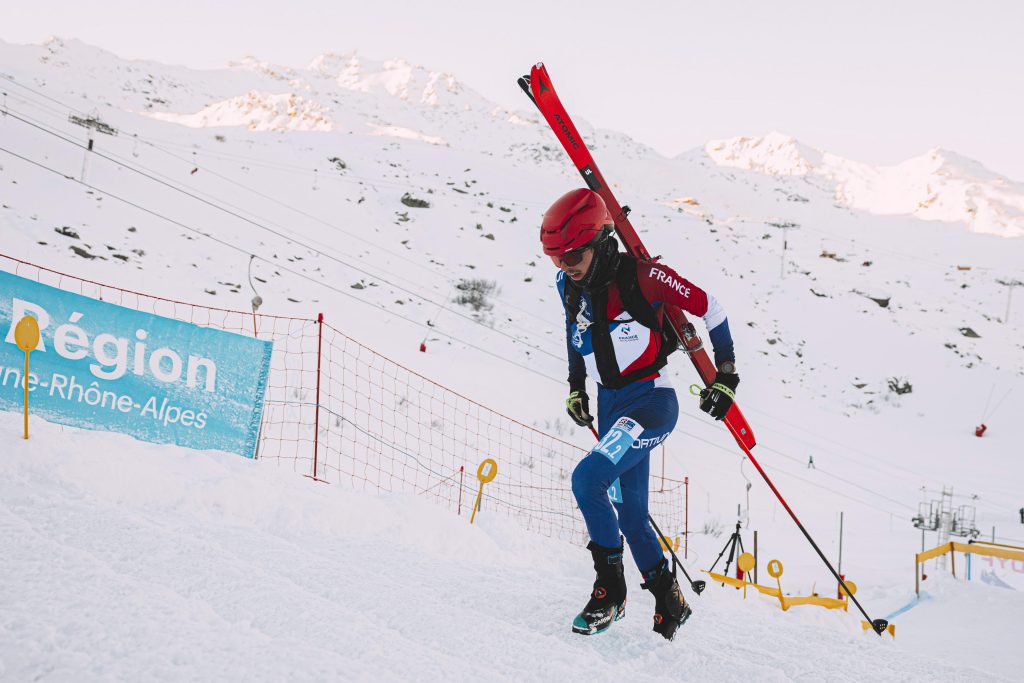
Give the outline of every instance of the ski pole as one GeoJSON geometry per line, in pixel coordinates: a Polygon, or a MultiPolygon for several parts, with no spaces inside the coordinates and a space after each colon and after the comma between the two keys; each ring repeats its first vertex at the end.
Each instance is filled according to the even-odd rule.
{"type": "MultiPolygon", "coordinates": [[[[843,579],[822,552],[819,547],[807,531],[764,470],[743,442],[737,439],[737,441],[747,457],[762,477],[808,541],[864,617],[871,625],[874,631],[880,636],[884,633],[889,622],[885,619],[878,619],[872,620],[865,610],[847,586],[843,579]]],[[[696,385],[691,385],[691,393],[697,390],[699,396],[700,387],[696,385]]]]}
{"type": "MultiPolygon", "coordinates": [[[[664,545],[670,553],[673,559],[673,571],[678,566],[682,571],[685,577],[690,583],[691,590],[696,594],[700,595],[706,587],[706,583],[702,580],[694,581],[690,576],[681,562],[678,558],[668,540],[657,525],[650,514],[648,514],[648,519],[654,529],[664,545]]],[[[600,441],[599,435],[592,423],[589,427],[596,440],[600,441]]]]}
{"type": "Polygon", "coordinates": [[[691,588],[695,594],[700,595],[706,587],[706,583],[702,580],[694,581],[690,576],[682,563],[678,559],[675,552],[662,532],[655,522],[650,514],[648,514],[648,519],[656,532],[672,556],[673,560],[673,569],[677,566],[681,569],[685,577],[690,583],[691,588]]]}

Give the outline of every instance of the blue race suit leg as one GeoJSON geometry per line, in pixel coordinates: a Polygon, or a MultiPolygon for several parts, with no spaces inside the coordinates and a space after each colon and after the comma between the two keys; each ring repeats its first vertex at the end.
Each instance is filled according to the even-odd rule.
{"type": "Polygon", "coordinates": [[[598,421],[602,439],[575,468],[572,479],[573,491],[592,540],[599,545],[610,548],[619,546],[619,532],[625,535],[638,568],[643,571],[655,568],[663,556],[660,544],[648,521],[649,459],[651,450],[667,438],[678,418],[678,405],[675,390],[665,387],[655,387],[652,379],[616,391],[599,388],[598,401],[598,421]],[[609,496],[609,488],[616,482],[621,501],[613,506],[609,496]]]}

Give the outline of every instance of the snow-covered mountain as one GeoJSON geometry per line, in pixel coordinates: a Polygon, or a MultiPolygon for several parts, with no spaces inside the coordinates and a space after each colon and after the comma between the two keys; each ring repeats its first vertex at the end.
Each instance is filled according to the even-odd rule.
{"type": "Polygon", "coordinates": [[[326,132],[334,129],[332,122],[322,106],[293,93],[274,94],[255,91],[208,106],[194,114],[178,114],[154,112],[146,114],[155,119],[197,128],[242,126],[255,131],[317,131],[326,132]]]}
{"type": "MultiPolygon", "coordinates": [[[[223,69],[202,71],[144,61],[130,61],[76,41],[55,39],[41,46],[0,46],[0,253],[93,280],[200,304],[248,311],[254,293],[263,298],[262,313],[313,317],[318,311],[352,337],[418,373],[510,416],[587,447],[590,434],[564,419],[565,340],[553,269],[537,245],[537,223],[547,204],[581,180],[525,98],[520,111],[503,110],[443,72],[350,54],[317,57],[308,68],[281,67],[248,57],[223,69]],[[478,310],[457,296],[458,284],[481,280],[495,285],[478,310]]],[[[762,462],[829,555],[835,556],[838,512],[846,514],[844,562],[866,599],[888,611],[907,601],[911,553],[920,549],[921,533],[909,524],[922,496],[952,485],[961,503],[978,507],[977,526],[1006,544],[1018,542],[1023,425],[1012,417],[1024,411],[1024,298],[1008,285],[1024,280],[1024,240],[1017,238],[1020,189],[945,151],[898,171],[858,166],[792,141],[715,143],[669,160],[620,132],[593,129],[562,93],[582,133],[651,251],[716,296],[729,312],[743,379],[737,394],[758,438],[762,462]],[[970,199],[976,208],[969,222],[959,210],[970,199]],[[981,440],[972,432],[980,419],[990,427],[981,440]]],[[[696,376],[680,356],[669,373],[681,396],[681,422],[666,447],[667,475],[691,477],[691,529],[732,527],[740,503],[766,550],[786,561],[788,584],[808,593],[830,581],[774,499],[739,457],[727,433],[697,410],[685,392],[696,376]]],[[[989,609],[971,632],[919,630],[937,657],[944,634],[959,644],[1009,630],[1004,611],[989,609]]],[[[105,480],[98,475],[71,472],[49,482],[56,517],[75,506],[73,492],[105,480]]],[[[329,560],[310,552],[318,577],[349,555],[346,517],[331,516],[329,560]]],[[[412,641],[422,660],[449,650],[424,635],[380,629],[376,641],[393,648],[412,641]]],[[[456,587],[477,574],[454,570],[437,578],[440,611],[460,601],[456,587]]],[[[792,614],[781,617],[806,620],[787,632],[789,658],[828,616],[792,614]]],[[[44,477],[29,466],[4,461],[11,491],[28,490],[44,477]]],[[[39,557],[6,545],[0,555],[30,581],[39,557]]],[[[87,467],[101,467],[108,450],[127,457],[124,442],[93,440],[87,467]]],[[[808,669],[778,668],[794,676],[842,677],[829,662],[807,662],[808,669]]],[[[613,646],[615,659],[638,656],[647,627],[613,646]]],[[[553,640],[526,636],[523,655],[541,661],[553,640]]],[[[42,637],[75,626],[55,610],[47,614],[42,637]]],[[[12,648],[24,649],[38,632],[21,616],[12,648]]],[[[725,540],[709,535],[698,544],[703,568],[725,540]]],[[[828,642],[839,649],[861,635],[826,626],[828,642]]],[[[558,651],[568,664],[594,650],[559,641],[558,651]]],[[[193,499],[167,492],[158,515],[171,514],[193,499]]],[[[39,467],[77,466],[58,446],[39,467]]],[[[259,559],[277,586],[287,584],[288,568],[259,559]]],[[[93,559],[62,556],[67,578],[93,559]]],[[[333,601],[317,618],[331,624],[345,610],[333,601]]],[[[402,538],[402,552],[413,559],[426,543],[402,538]]],[[[563,630],[560,613],[543,624],[545,637],[563,630]]],[[[463,663],[454,678],[483,677],[473,663],[463,663]]],[[[237,605],[228,585],[208,603],[237,605]]],[[[970,614],[970,590],[958,594],[957,614],[970,614]]],[[[361,547],[360,559],[385,556],[383,545],[361,547]]],[[[520,620],[495,625],[495,633],[519,634],[520,620]]],[[[197,618],[186,587],[178,609],[197,618]]],[[[764,652],[766,636],[744,642],[748,651],[764,652]]],[[[655,652],[645,664],[652,673],[665,663],[655,652]]],[[[34,518],[14,502],[10,519],[34,518]]],[[[528,582],[537,574],[526,570],[506,580],[528,582]]],[[[762,634],[777,616],[760,611],[762,634]]],[[[243,608],[232,619],[265,619],[243,608]]],[[[964,669],[946,661],[942,670],[965,676],[964,669]]],[[[681,650],[676,664],[699,666],[681,650]]],[[[708,642],[724,647],[726,628],[708,642]]],[[[132,492],[104,488],[118,501],[132,492]]],[[[524,555],[543,562],[541,546],[524,555]]],[[[388,575],[403,586],[410,574],[388,575]]],[[[441,558],[428,571],[444,572],[441,558]]]]}
{"type": "Polygon", "coordinates": [[[463,87],[452,74],[431,71],[402,59],[389,60],[381,62],[363,59],[355,51],[342,55],[330,53],[318,56],[310,63],[308,70],[324,78],[331,79],[340,87],[356,91],[385,93],[405,101],[416,102],[435,107],[442,104],[458,106],[462,97],[478,97],[473,92],[465,92],[463,87]]]}
{"type": "Polygon", "coordinates": [[[761,137],[739,137],[708,142],[705,147],[706,154],[719,166],[749,170],[772,176],[809,176],[821,178],[834,189],[836,203],[840,205],[879,215],[911,215],[927,220],[965,223],[971,231],[1009,237],[1024,237],[1024,185],[993,173],[976,161],[939,147],[891,167],[878,167],[846,159],[801,143],[792,137],[774,131],[761,137]]]}

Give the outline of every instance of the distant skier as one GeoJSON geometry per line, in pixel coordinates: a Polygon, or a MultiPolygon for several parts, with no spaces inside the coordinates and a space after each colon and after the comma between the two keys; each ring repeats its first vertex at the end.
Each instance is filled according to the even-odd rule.
{"type": "Polygon", "coordinates": [[[543,250],[559,268],[557,285],[566,316],[570,395],[566,400],[568,414],[580,427],[593,425],[585,383],[588,374],[598,382],[597,400],[600,441],[573,470],[572,489],[591,536],[590,549],[597,575],[590,600],[573,622],[573,631],[583,634],[599,633],[624,616],[627,589],[623,571],[623,533],[644,580],[643,587],[655,596],[654,630],[669,640],[691,614],[648,519],[649,455],[654,446],[664,441],[677,423],[678,409],[676,394],[662,370],[679,342],[664,316],[664,306],[673,306],[702,317],[710,333],[718,371],[713,384],[701,394],[700,408],[718,420],[725,418],[738,384],[732,340],[725,312],[714,298],[661,263],[639,260],[618,250],[612,217],[600,195],[586,188],[570,191],[555,202],[544,215],[541,231],[543,250]]]}
{"type": "Polygon", "coordinates": [[[1024,507],[1021,507],[1019,511],[1021,522],[1023,525],[1024,523],[1024,507]]]}
{"type": "Polygon", "coordinates": [[[814,464],[813,455],[810,455],[809,458],[807,466],[808,469],[816,469],[815,465],[814,464]]]}

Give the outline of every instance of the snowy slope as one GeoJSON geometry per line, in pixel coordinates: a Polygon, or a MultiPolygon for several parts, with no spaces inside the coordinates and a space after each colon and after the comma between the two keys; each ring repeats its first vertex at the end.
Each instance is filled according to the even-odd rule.
{"type": "MultiPolygon", "coordinates": [[[[5,154],[2,220],[6,247],[17,256],[98,280],[196,302],[245,309],[251,300],[250,273],[268,312],[312,316],[319,310],[385,354],[505,412],[541,424],[556,412],[564,371],[564,350],[550,270],[534,242],[536,220],[551,197],[579,183],[550,134],[529,112],[503,117],[462,88],[454,105],[402,100],[402,80],[370,93],[336,85],[341,66],[308,74],[265,66],[205,72],[123,60],[75,41],[54,41],[43,47],[4,46],[9,116],[0,120],[5,148],[58,170],[57,175],[5,154]],[[137,108],[193,111],[252,92],[272,92],[296,83],[305,101],[327,104],[335,132],[270,132],[250,131],[243,117],[227,128],[194,129],[137,116],[137,108]],[[30,125],[47,127],[82,145],[87,132],[68,123],[64,101],[84,115],[94,111],[120,130],[118,137],[95,136],[98,157],[30,125]],[[454,284],[465,278],[493,279],[499,286],[490,311],[451,304],[454,284]],[[451,140],[448,145],[377,135],[383,126],[451,140]],[[432,202],[426,210],[401,204],[404,194],[432,202]],[[130,200],[158,215],[125,205],[100,189],[130,200]],[[94,190],[65,179],[84,177],[94,190]],[[425,334],[430,352],[416,352],[425,334]]],[[[608,175],[621,180],[620,196],[634,207],[634,219],[654,251],[715,294],[730,311],[744,370],[743,403],[764,443],[802,463],[807,453],[835,452],[839,474],[863,482],[875,458],[838,457],[847,448],[871,455],[898,452],[909,481],[892,482],[900,516],[915,510],[921,484],[937,490],[944,482],[979,494],[986,476],[959,452],[995,452],[994,466],[1016,476],[1021,467],[1006,448],[1017,436],[1007,420],[981,441],[970,435],[989,396],[1010,395],[997,414],[1004,419],[1024,406],[1017,384],[1024,362],[1017,326],[1024,314],[1018,295],[1005,322],[1007,290],[1000,282],[1021,279],[1022,243],[910,218],[873,216],[835,207],[832,190],[811,176],[772,177],[715,166],[702,151],[678,160],[663,159],[619,134],[583,127],[608,175]],[[892,377],[910,380],[915,392],[898,398],[886,386],[892,377]],[[788,242],[781,278],[782,235],[788,242]],[[946,471],[926,466],[939,457],[946,471]],[[883,309],[868,297],[891,300],[883,309]]],[[[996,486],[986,500],[1001,527],[1017,505],[996,486]]],[[[721,434],[694,415],[681,429],[721,434]]],[[[673,364],[681,387],[693,380],[683,360],[673,364]]],[[[700,453],[700,443],[680,441],[679,452],[700,453]]]]}
{"type": "MultiPolygon", "coordinates": [[[[246,310],[256,286],[265,312],[313,317],[317,312],[374,349],[512,417],[586,445],[589,435],[561,418],[565,371],[564,342],[552,270],[536,246],[536,224],[548,203],[580,180],[533,111],[503,112],[447,75],[398,62],[374,62],[352,55],[326,56],[302,70],[248,60],[211,72],[123,59],[78,42],[54,40],[43,46],[0,46],[4,116],[0,116],[0,146],[55,171],[0,152],[0,251],[79,276],[197,303],[246,310]],[[455,284],[470,277],[496,281],[488,310],[455,304],[455,284]],[[67,121],[71,112],[99,117],[120,131],[116,137],[94,134],[95,153],[84,154],[87,131],[67,121]],[[307,114],[331,122],[330,130],[303,127],[307,114]],[[405,194],[431,204],[420,209],[401,202],[405,194]]],[[[730,314],[741,370],[740,400],[760,441],[756,453],[830,558],[838,554],[838,512],[845,511],[844,571],[857,581],[874,616],[906,603],[911,557],[922,541],[908,519],[943,486],[954,486],[956,504],[976,505],[980,530],[1010,544],[1024,539],[1017,517],[1024,466],[1017,452],[1024,426],[1012,418],[1024,409],[1023,297],[1008,298],[1004,282],[1023,280],[1024,242],[910,215],[880,215],[838,202],[834,180],[813,172],[776,174],[719,165],[702,149],[668,160],[621,134],[577,123],[652,251],[722,300],[730,314]],[[898,396],[887,387],[893,377],[912,383],[914,392],[898,396]],[[991,427],[983,440],[972,435],[979,418],[991,427]]],[[[786,563],[787,589],[801,594],[828,583],[827,573],[722,430],[684,400],[680,425],[667,447],[667,474],[691,477],[690,529],[731,528],[739,504],[765,549],[786,563]]],[[[558,576],[586,588],[586,564],[573,549],[544,545],[535,574],[512,574],[507,585],[530,585],[564,554],[573,564],[558,576]]],[[[962,636],[975,648],[997,640],[1010,619],[998,599],[984,599],[983,627],[962,636]]],[[[543,605],[560,596],[560,611],[575,611],[577,599],[553,584],[541,583],[543,605]]],[[[699,566],[708,566],[726,538],[712,535],[695,544],[699,566]]],[[[630,621],[639,632],[616,655],[646,658],[644,623],[630,621]]],[[[673,360],[673,382],[683,393],[695,377],[684,358],[673,360]]],[[[968,602],[982,586],[952,586],[935,599],[968,602]]],[[[482,601],[481,570],[451,576],[482,601]]],[[[571,111],[572,84],[557,82],[557,64],[549,66],[571,111]]],[[[543,633],[561,639],[563,622],[555,618],[543,633]]],[[[446,513],[422,512],[448,533],[446,513]]],[[[355,512],[332,529],[346,538],[355,512]]],[[[495,627],[508,640],[522,635],[508,625],[495,627]]],[[[771,648],[747,643],[752,657],[771,648]]],[[[283,501],[274,514],[291,519],[283,501]]],[[[786,637],[813,641],[804,631],[786,637]]]]}
{"type": "MultiPolygon", "coordinates": [[[[0,585],[0,680],[446,680],[721,680],[1012,680],[1014,633],[1007,628],[964,657],[942,647],[971,640],[979,601],[992,603],[987,613],[1009,621],[1024,607],[1024,595],[974,584],[968,601],[963,585],[941,584],[937,596],[907,614],[905,630],[894,641],[862,633],[854,616],[804,608],[784,614],[769,601],[710,586],[694,603],[696,613],[676,642],[667,643],[649,630],[654,601],[638,587],[639,575],[630,568],[628,616],[607,634],[589,639],[573,635],[567,626],[589,591],[588,556],[582,549],[534,536],[482,511],[475,526],[414,497],[373,497],[322,484],[233,456],[143,445],[115,435],[65,430],[38,422],[28,443],[15,440],[0,461],[0,566],[6,578],[0,585]]],[[[0,434],[19,431],[17,415],[0,415],[0,434]]]]}

